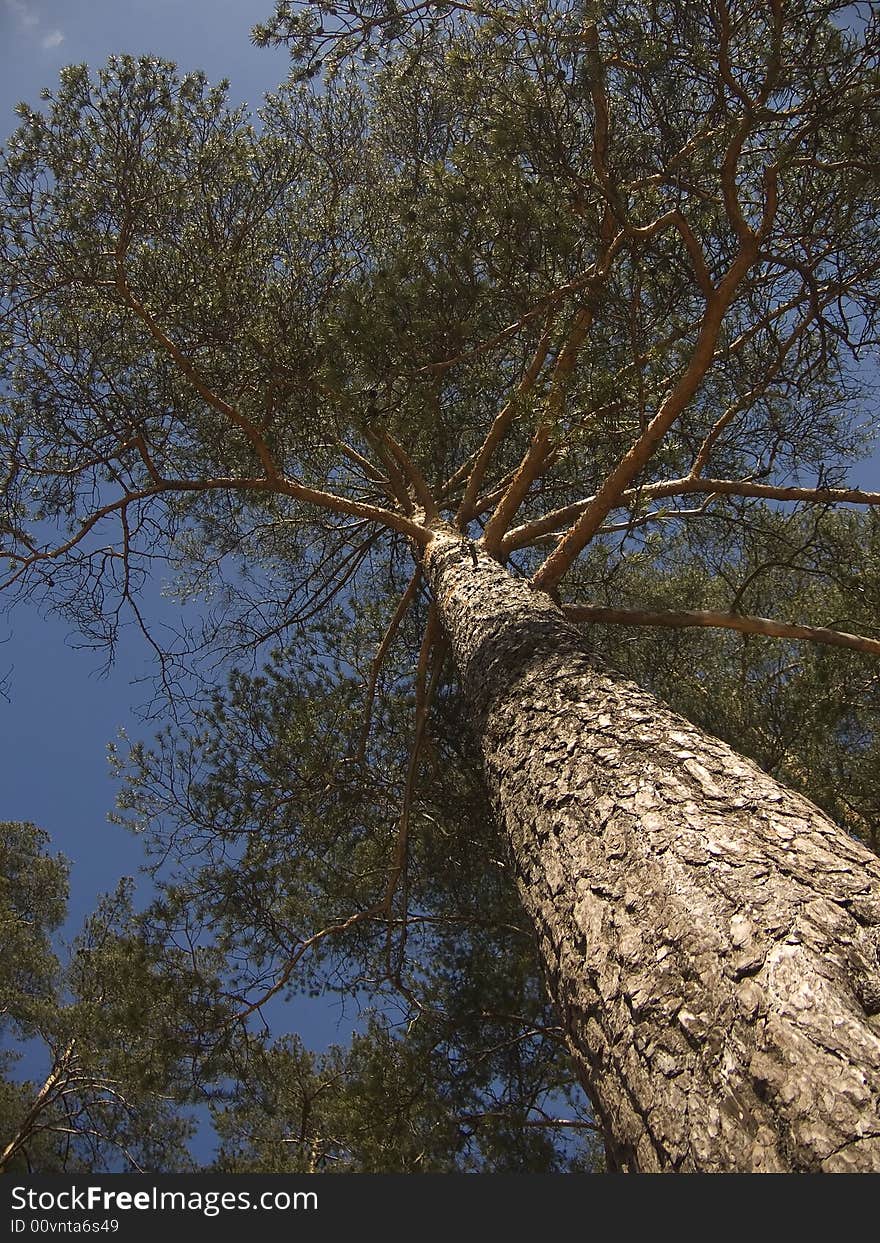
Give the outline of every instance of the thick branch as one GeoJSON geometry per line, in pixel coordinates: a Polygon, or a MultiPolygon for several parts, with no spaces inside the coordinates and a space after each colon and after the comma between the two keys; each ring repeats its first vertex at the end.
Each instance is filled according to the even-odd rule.
{"type": "Polygon", "coordinates": [[[346,442],[338,441],[338,447],[340,452],[359,468],[365,477],[371,482],[379,486],[392,501],[398,500],[390,486],[389,480],[364,456],[346,442]]]}
{"type": "MultiPolygon", "coordinates": [[[[548,324],[529,365],[514,394],[496,416],[478,452],[467,482],[464,496],[456,516],[456,523],[460,530],[465,530],[474,513],[474,506],[493,454],[504,439],[515,417],[519,403],[532,389],[547,356],[550,338],[550,325],[548,324]]],[[[454,475],[450,483],[457,482],[454,475]]]]}
{"type": "MultiPolygon", "coordinates": [[[[514,516],[523,502],[534,480],[541,474],[554,447],[553,443],[564,409],[566,390],[578,353],[586,338],[594,319],[592,301],[587,301],[577,309],[553,369],[544,415],[521,462],[486,526],[483,539],[486,550],[492,554],[497,552],[514,516]]],[[[607,275],[615,247],[608,246],[597,265],[596,287],[607,275]]]]}
{"type": "MultiPolygon", "coordinates": [[[[743,480],[731,480],[700,477],[684,477],[677,479],[650,484],[621,492],[617,507],[663,497],[697,493],[736,496],[744,498],[799,502],[824,505],[853,504],[873,506],[880,505],[880,492],[849,488],[809,488],[797,486],[773,485],[743,480]]],[[[530,545],[546,535],[566,528],[591,506],[596,498],[592,497],[557,510],[511,530],[503,542],[502,553],[508,553],[530,545]]]]}
{"type": "Polygon", "coordinates": [[[617,609],[588,605],[565,605],[562,610],[568,620],[595,623],[666,627],[675,628],[706,627],[729,629],[744,633],[802,640],[880,655],[880,640],[825,628],[785,623],[774,619],[708,610],[692,611],[661,611],[634,609],[617,609]]]}
{"type": "Polygon", "coordinates": [[[381,439],[396,459],[405,477],[412,488],[414,497],[423,510],[428,521],[436,521],[439,517],[437,506],[429,487],[421,471],[402,447],[386,430],[381,430],[381,439]]]}
{"type": "Polygon", "coordinates": [[[406,481],[395,458],[390,451],[377,431],[365,426],[362,430],[369,444],[387,471],[391,490],[406,514],[412,517],[415,507],[406,485],[406,481]]]}
{"type": "Polygon", "coordinates": [[[497,552],[506,531],[534,481],[539,475],[552,448],[549,430],[543,423],[535,433],[527,451],[509,484],[500,499],[485,529],[483,541],[488,552],[493,553],[497,552]]]}
{"type": "Polygon", "coordinates": [[[643,433],[608,476],[596,496],[534,575],[534,587],[545,589],[554,586],[593,537],[609,513],[620,501],[621,495],[649,461],[665,436],[696,392],[712,362],[722,320],[753,260],[757,249],[754,241],[742,247],[737,258],[706,308],[695,348],[687,368],[643,433]]]}
{"type": "Polygon", "coordinates": [[[53,548],[33,551],[24,557],[8,549],[2,551],[2,555],[17,564],[10,575],[0,583],[0,588],[9,587],[30,566],[42,561],[55,561],[79,545],[104,518],[123,513],[130,505],[167,493],[192,493],[216,490],[225,492],[246,491],[283,495],[337,513],[363,518],[404,534],[421,546],[425,546],[431,537],[429,529],[414,521],[384,508],[352,500],[306,486],[286,478],[234,478],[218,477],[200,480],[166,479],[151,486],[131,491],[99,508],[79,525],[78,529],[69,539],[53,548]]]}

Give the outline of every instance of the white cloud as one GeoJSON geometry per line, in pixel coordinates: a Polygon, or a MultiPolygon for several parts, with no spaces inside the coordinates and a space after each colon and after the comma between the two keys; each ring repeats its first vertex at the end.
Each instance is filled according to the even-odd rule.
{"type": "Polygon", "coordinates": [[[60,29],[54,28],[41,35],[39,29],[42,24],[42,19],[29,0],[3,0],[3,4],[6,10],[15,21],[20,30],[32,33],[39,41],[40,46],[45,50],[51,50],[57,48],[65,40],[65,35],[60,29]]]}
{"type": "Polygon", "coordinates": [[[15,17],[21,27],[26,28],[33,27],[39,24],[40,18],[30,7],[24,0],[4,0],[6,9],[15,17]]]}

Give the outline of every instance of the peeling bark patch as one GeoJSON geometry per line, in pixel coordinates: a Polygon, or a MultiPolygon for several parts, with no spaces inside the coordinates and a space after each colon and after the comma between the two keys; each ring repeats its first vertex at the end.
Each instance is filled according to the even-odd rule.
{"type": "Polygon", "coordinates": [[[635,685],[591,664],[581,639],[547,597],[514,579],[478,549],[476,566],[460,558],[458,538],[441,533],[427,551],[426,565],[467,696],[498,820],[509,839],[522,900],[534,925],[549,987],[563,1016],[575,1060],[606,1132],[612,1166],[624,1170],[783,1171],[880,1170],[880,980],[880,862],[802,797],[785,789],[719,740],[707,736],[635,685]]]}

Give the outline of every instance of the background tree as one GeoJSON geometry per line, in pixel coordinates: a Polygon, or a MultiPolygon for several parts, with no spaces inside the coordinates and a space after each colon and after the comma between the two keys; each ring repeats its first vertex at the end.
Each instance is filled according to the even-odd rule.
{"type": "MultiPolygon", "coordinates": [[[[442,697],[444,645],[450,644],[494,804],[563,1028],[618,1168],[874,1168],[880,1129],[869,1105],[879,1072],[876,860],[803,801],[594,661],[564,616],[593,625],[707,625],[878,654],[869,598],[844,585],[846,623],[827,610],[846,573],[813,554],[835,542],[852,556],[861,530],[828,512],[842,503],[874,508],[880,496],[846,486],[846,470],[866,444],[864,355],[876,347],[877,249],[871,121],[878,107],[875,6],[720,2],[712,4],[492,7],[279,11],[258,37],[288,40],[305,79],[324,72],[320,92],[294,81],[266,103],[259,133],[197,75],[178,79],[169,65],[120,58],[91,83],[84,68],[67,70],[45,116],[25,110],[4,167],[5,328],[10,362],[5,428],[7,585],[67,610],[98,638],[113,640],[122,600],[136,610],[138,584],[163,554],[181,567],[180,591],[216,591],[206,647],[232,653],[305,627],[336,599],[369,621],[388,608],[365,683],[369,726],[392,647],[427,578],[432,590],[414,663],[414,725],[396,813],[378,799],[359,825],[363,848],[348,891],[317,892],[321,859],[293,905],[298,920],[268,931],[288,949],[280,963],[246,941],[248,956],[276,973],[242,1000],[242,1016],[285,987],[307,953],[332,942],[341,959],[376,933],[387,943],[385,977],[402,988],[410,930],[413,805],[431,703],[442,697]],[[776,566],[821,584],[798,614],[769,620],[743,611],[776,566]]],[[[362,789],[396,757],[380,728],[349,732],[335,772],[362,789]]],[[[860,704],[835,723],[840,736],[869,713],[860,704]]],[[[159,653],[169,687],[183,649],[159,653]]],[[[320,801],[314,784],[300,788],[306,809],[320,801]]],[[[350,696],[352,666],[333,672],[350,696]]]]}
{"type": "Polygon", "coordinates": [[[65,918],[67,898],[67,861],[46,853],[47,836],[30,823],[0,823],[0,912],[4,944],[0,981],[0,1016],[5,1044],[22,1043],[22,1050],[6,1049],[0,1065],[0,1172],[31,1171],[42,1173],[109,1168],[187,1168],[186,1140],[193,1128],[186,1114],[185,1060],[161,1021],[162,1012],[173,1011],[186,986],[179,969],[170,992],[159,990],[143,944],[135,935],[126,886],[106,900],[80,933],[64,963],[54,953],[49,939],[65,918]],[[49,1067],[40,1083],[12,1076],[10,1071],[23,1053],[49,1067]]]}
{"type": "MultiPolygon", "coordinates": [[[[538,981],[529,940],[522,933],[520,954],[502,956],[492,941],[492,910],[487,905],[470,936],[466,915],[446,919],[464,929],[451,948],[434,950],[443,967],[424,991],[420,1021],[401,1022],[400,1010],[375,1014],[348,1049],[336,1046],[316,1056],[294,1036],[273,1040],[264,1023],[245,1031],[235,1019],[241,1003],[229,992],[230,974],[218,972],[221,945],[236,964],[248,939],[247,921],[279,919],[279,895],[264,886],[269,877],[243,865],[238,887],[250,895],[251,910],[222,935],[196,949],[194,920],[184,932],[179,906],[160,900],[140,920],[132,917],[125,888],[104,903],[75,942],[64,969],[48,947],[47,929],[38,926],[36,892],[58,896],[52,919],[64,916],[65,861],[44,854],[45,836],[31,826],[7,825],[7,845],[27,835],[28,852],[3,851],[2,877],[16,901],[17,922],[3,918],[17,955],[4,958],[17,982],[5,981],[2,996],[7,1025],[0,1129],[2,1169],[43,1173],[84,1170],[267,1172],[553,1171],[594,1167],[593,1125],[573,1075],[538,981]],[[219,1147],[214,1161],[195,1138],[196,1105],[210,1106],[219,1147]],[[30,1059],[48,1063],[38,1083],[12,1076],[15,1042],[30,1059]]],[[[511,939],[498,911],[499,934],[511,939]]],[[[506,904],[516,909],[512,886],[506,904]]]]}

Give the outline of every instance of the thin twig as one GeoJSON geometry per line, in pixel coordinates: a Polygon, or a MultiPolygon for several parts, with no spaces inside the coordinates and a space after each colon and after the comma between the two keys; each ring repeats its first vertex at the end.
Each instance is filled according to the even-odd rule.
{"type": "Polygon", "coordinates": [[[368,682],[363,724],[355,757],[358,764],[363,762],[372,719],[372,710],[379,673],[397,630],[415,595],[421,576],[421,568],[416,568],[407,587],[401,597],[380,643],[372,663],[368,682]]]}

